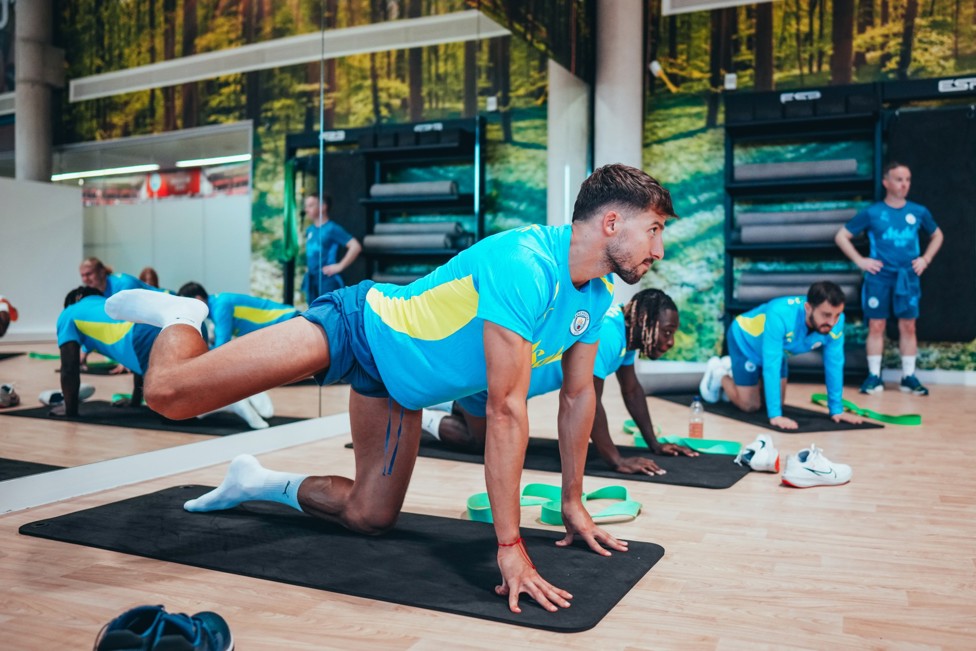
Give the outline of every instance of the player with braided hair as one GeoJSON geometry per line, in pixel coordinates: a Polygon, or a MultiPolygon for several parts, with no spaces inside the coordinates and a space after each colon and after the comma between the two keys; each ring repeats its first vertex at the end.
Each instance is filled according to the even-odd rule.
{"type": "MultiPolygon", "coordinates": [[[[647,289],[639,292],[625,305],[611,307],[605,315],[593,373],[597,401],[595,418],[590,437],[602,459],[615,471],[628,474],[662,474],[666,473],[652,459],[644,457],[623,457],[612,441],[602,399],[605,378],[612,373],[616,374],[626,408],[652,454],[698,456],[692,449],[671,443],[663,444],[656,438],[644,391],[637,378],[634,366],[637,351],[651,359],[658,359],[674,345],[674,336],[679,327],[678,309],[672,299],[660,289],[647,289]]],[[[450,447],[468,452],[483,453],[486,429],[486,391],[455,401],[450,412],[434,409],[424,409],[422,419],[423,429],[450,447]]],[[[560,389],[563,379],[561,365],[557,358],[532,370],[528,398],[560,389]]]]}

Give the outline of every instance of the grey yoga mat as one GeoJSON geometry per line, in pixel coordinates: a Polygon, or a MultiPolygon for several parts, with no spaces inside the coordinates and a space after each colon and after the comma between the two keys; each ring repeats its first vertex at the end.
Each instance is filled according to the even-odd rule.
{"type": "Polygon", "coordinates": [[[381,251],[423,249],[445,249],[452,248],[452,242],[450,237],[443,233],[412,233],[410,234],[376,234],[366,235],[363,240],[363,248],[368,251],[381,251]]]}
{"type": "MultiPolygon", "coordinates": [[[[762,303],[781,296],[806,295],[809,285],[740,285],[735,289],[735,296],[739,301],[748,302],[762,303]]],[[[860,291],[856,285],[839,285],[845,296],[845,301],[848,305],[860,303],[860,291]]]]}
{"type": "Polygon", "coordinates": [[[738,282],[739,287],[746,285],[783,285],[804,286],[808,287],[815,282],[824,281],[832,282],[839,285],[858,285],[863,278],[859,272],[847,273],[815,273],[781,272],[766,273],[762,272],[741,272],[738,282]]]}
{"type": "Polygon", "coordinates": [[[741,164],[734,167],[733,173],[735,181],[744,181],[814,177],[853,175],[857,174],[857,159],[837,159],[834,160],[785,162],[741,164]]]}
{"type": "Polygon", "coordinates": [[[850,209],[816,210],[796,211],[758,212],[736,212],[736,220],[739,226],[755,226],[783,224],[838,222],[848,222],[858,212],[852,208],[850,209]]]}
{"type": "Polygon", "coordinates": [[[835,235],[844,224],[843,222],[832,222],[834,223],[755,226],[742,226],[740,233],[741,242],[745,244],[811,242],[828,242],[833,241],[835,235]]]}
{"type": "Polygon", "coordinates": [[[463,226],[457,222],[410,222],[408,223],[384,223],[376,224],[373,230],[373,234],[382,235],[417,234],[462,234],[464,230],[463,226]]]}
{"type": "Polygon", "coordinates": [[[374,198],[384,198],[430,196],[457,195],[458,191],[456,182],[447,180],[443,181],[409,182],[401,183],[381,183],[373,184],[370,188],[370,196],[374,198]]]}

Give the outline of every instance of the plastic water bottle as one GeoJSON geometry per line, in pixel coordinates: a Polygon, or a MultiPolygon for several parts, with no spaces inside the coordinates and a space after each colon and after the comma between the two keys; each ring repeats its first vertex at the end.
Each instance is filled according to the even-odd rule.
{"type": "Polygon", "coordinates": [[[704,409],[702,401],[699,396],[695,396],[690,406],[689,425],[689,438],[694,438],[701,439],[703,436],[704,414],[704,409]]]}

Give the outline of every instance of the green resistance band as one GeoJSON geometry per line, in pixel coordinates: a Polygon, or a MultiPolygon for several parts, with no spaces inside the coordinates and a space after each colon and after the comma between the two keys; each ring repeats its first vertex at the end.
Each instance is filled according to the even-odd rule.
{"type": "MultiPolygon", "coordinates": [[[[921,415],[917,414],[891,415],[881,413],[868,409],[859,407],[858,405],[845,399],[842,399],[842,405],[846,411],[881,422],[889,424],[913,426],[921,425],[922,419],[921,415]]],[[[827,406],[827,395],[823,393],[813,393],[810,400],[815,404],[823,406],[827,406]]]]}
{"type": "MultiPolygon", "coordinates": [[[[590,514],[594,521],[626,521],[635,519],[640,512],[642,504],[630,499],[627,487],[617,485],[604,487],[582,495],[583,503],[599,500],[616,500],[616,502],[598,512],[590,514]]],[[[561,502],[561,489],[557,486],[547,484],[533,483],[525,486],[520,497],[520,507],[541,506],[541,523],[552,525],[562,525],[561,502]]],[[[485,492],[472,495],[467,501],[467,512],[472,521],[492,523],[493,519],[488,494],[485,492]]]]}
{"type": "Polygon", "coordinates": [[[28,357],[32,359],[51,360],[60,360],[60,354],[48,354],[36,352],[29,352],[28,357]]]}
{"type": "MultiPolygon", "coordinates": [[[[714,439],[698,439],[676,436],[662,436],[660,427],[656,427],[657,439],[663,443],[671,443],[684,446],[703,453],[737,455],[743,445],[739,442],[714,439]]],[[[647,445],[632,419],[624,420],[623,431],[627,434],[634,435],[634,447],[647,449],[647,445]]]]}
{"type": "MultiPolygon", "coordinates": [[[[86,364],[89,368],[113,368],[119,364],[109,358],[105,361],[90,362],[86,364]]],[[[29,352],[28,357],[32,359],[49,360],[60,360],[60,354],[50,354],[35,352],[29,352]]]]}

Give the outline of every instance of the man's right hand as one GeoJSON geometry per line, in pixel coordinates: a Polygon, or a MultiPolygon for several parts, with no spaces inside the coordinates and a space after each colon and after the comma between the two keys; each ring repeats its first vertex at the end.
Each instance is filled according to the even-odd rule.
{"type": "Polygon", "coordinates": [[[779,416],[780,417],[771,418],[769,422],[774,426],[782,429],[791,430],[798,429],[798,425],[797,422],[787,417],[779,416]]]}
{"type": "Polygon", "coordinates": [[[62,417],[66,415],[66,406],[64,402],[62,402],[54,406],[48,411],[49,415],[54,416],[62,417]]]}
{"type": "Polygon", "coordinates": [[[883,267],[883,263],[879,260],[865,257],[856,263],[861,270],[872,275],[880,272],[883,267]]]}
{"type": "Polygon", "coordinates": [[[662,469],[652,460],[647,458],[634,456],[635,457],[622,457],[614,466],[614,471],[626,474],[636,474],[659,475],[666,474],[666,470],[662,469]]]}
{"type": "Polygon", "coordinates": [[[510,610],[514,613],[522,613],[518,603],[520,593],[526,593],[541,606],[551,612],[556,612],[558,607],[569,608],[572,595],[566,591],[554,586],[541,577],[530,561],[524,546],[524,542],[520,540],[516,545],[499,547],[497,557],[498,565],[502,575],[502,584],[494,588],[497,595],[508,597],[510,610]]]}

